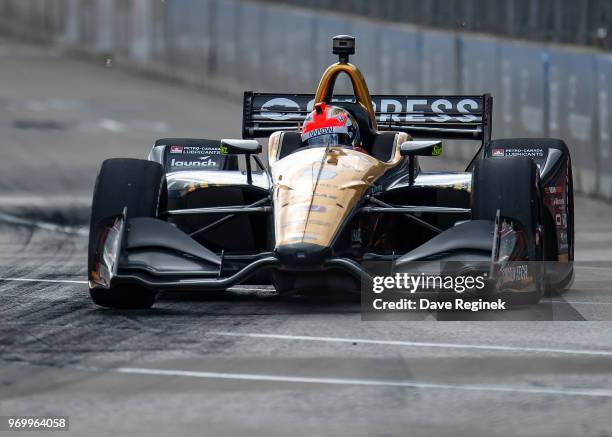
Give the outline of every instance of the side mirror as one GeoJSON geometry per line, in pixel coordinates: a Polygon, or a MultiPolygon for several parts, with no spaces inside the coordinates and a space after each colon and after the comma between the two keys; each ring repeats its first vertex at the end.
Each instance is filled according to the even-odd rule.
{"type": "Polygon", "coordinates": [[[406,141],[400,145],[400,154],[403,156],[440,156],[442,153],[442,141],[406,141]]]}
{"type": "Polygon", "coordinates": [[[263,147],[255,140],[227,139],[221,139],[221,149],[220,147],[221,154],[226,155],[230,154],[237,155],[248,155],[261,153],[263,147]]]}
{"type": "Polygon", "coordinates": [[[221,139],[220,151],[222,155],[227,155],[231,154],[236,155],[245,155],[246,172],[248,185],[252,185],[253,181],[252,178],[251,155],[261,153],[263,147],[255,140],[227,139],[221,139]]]}

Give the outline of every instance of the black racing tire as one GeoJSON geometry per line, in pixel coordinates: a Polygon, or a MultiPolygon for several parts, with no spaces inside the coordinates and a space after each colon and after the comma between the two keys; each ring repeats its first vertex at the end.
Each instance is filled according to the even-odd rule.
{"type": "MultiPolygon", "coordinates": [[[[498,209],[501,216],[509,217],[519,222],[524,229],[529,249],[530,260],[543,261],[543,228],[542,217],[543,205],[539,172],[536,164],[530,157],[520,156],[507,157],[479,160],[474,167],[472,183],[472,219],[477,220],[495,220],[498,209]]],[[[515,300],[516,303],[536,303],[542,298],[547,287],[544,280],[545,274],[540,270],[537,291],[526,293],[515,300]]],[[[545,264],[541,263],[539,268],[543,268],[545,264]]]]}
{"type": "MultiPolygon", "coordinates": [[[[88,258],[88,271],[92,271],[94,254],[96,243],[99,237],[96,230],[96,224],[101,220],[110,216],[120,214],[127,207],[127,218],[144,217],[158,217],[160,212],[166,208],[167,198],[165,174],[162,166],[158,163],[151,161],[135,159],[120,158],[105,160],[98,175],[94,189],[90,222],[90,228],[88,258]]],[[[105,307],[124,309],[150,308],[155,301],[158,292],[136,285],[118,285],[109,290],[103,289],[90,289],[90,295],[95,304],[105,307]]]]}
{"type": "MultiPolygon", "coordinates": [[[[568,225],[567,229],[568,247],[568,260],[571,266],[568,273],[563,276],[561,280],[557,282],[548,281],[547,285],[546,296],[555,297],[563,295],[571,286],[574,280],[575,274],[573,266],[574,260],[575,227],[574,212],[574,199],[573,174],[570,160],[568,168],[568,176],[566,184],[566,200],[567,210],[566,210],[568,225]]],[[[556,227],[552,216],[548,214],[551,221],[548,231],[553,235],[556,244],[556,227]]],[[[549,256],[545,258],[548,266],[552,262],[556,262],[557,253],[556,248],[551,252],[554,256],[549,256]]],[[[553,276],[556,272],[554,272],[548,276],[553,276]]]]}
{"type": "MultiPolygon", "coordinates": [[[[542,211],[543,227],[544,256],[546,275],[547,296],[560,296],[571,286],[574,276],[573,262],[574,258],[574,208],[572,166],[569,148],[563,140],[552,138],[513,138],[511,139],[499,139],[491,141],[485,153],[487,159],[498,159],[492,156],[492,151],[496,149],[513,149],[512,155],[523,150],[527,153],[534,150],[553,150],[560,151],[563,156],[563,164],[549,170],[543,177],[542,186],[557,187],[561,181],[559,172],[567,170],[567,176],[565,180],[566,206],[565,212],[567,220],[567,227],[566,232],[568,248],[568,263],[559,261],[559,252],[558,227],[555,222],[555,218],[551,206],[544,206],[542,211]]],[[[544,204],[549,194],[544,193],[544,204]]],[[[543,162],[539,163],[546,167],[543,162]]]]}

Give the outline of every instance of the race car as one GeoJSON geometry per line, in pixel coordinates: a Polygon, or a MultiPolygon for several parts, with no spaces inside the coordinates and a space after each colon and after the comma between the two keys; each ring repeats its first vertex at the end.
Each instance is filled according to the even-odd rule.
{"type": "Polygon", "coordinates": [[[282,294],[330,288],[355,292],[371,279],[370,264],[383,263],[396,272],[420,262],[458,263],[460,272],[487,269],[496,283],[534,303],[545,294],[559,293],[570,285],[573,278],[574,234],[572,170],[569,149],[562,140],[533,138],[491,139],[492,103],[491,95],[371,95],[359,69],[348,60],[355,51],[355,38],[342,34],[333,39],[333,51],[340,59],[324,72],[314,95],[244,92],[242,139],[163,138],[156,141],[146,160],[117,158],[105,160],[97,177],[93,197],[89,238],[88,271],[90,296],[97,305],[115,308],[146,308],[152,306],[160,290],[220,291],[242,284],[269,284],[282,294]],[[464,172],[428,172],[421,169],[418,158],[442,155],[442,140],[477,141],[481,145],[464,172]],[[308,142],[314,135],[328,132],[336,139],[358,131],[359,148],[341,144],[308,142]],[[338,122],[306,132],[306,121],[324,113],[325,105],[336,108],[326,122],[336,117],[338,122]],[[334,95],[335,81],[340,74],[347,74],[355,95],[334,95]],[[260,157],[263,147],[258,140],[268,138],[266,160],[260,157]]]}

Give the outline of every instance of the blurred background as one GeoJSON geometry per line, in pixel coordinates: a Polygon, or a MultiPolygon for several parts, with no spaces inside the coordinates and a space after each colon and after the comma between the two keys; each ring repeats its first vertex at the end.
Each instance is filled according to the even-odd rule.
{"type": "MultiPolygon", "coordinates": [[[[363,70],[372,93],[424,94],[491,93],[494,99],[493,137],[557,137],[566,140],[573,154],[576,190],[612,201],[612,162],[609,118],[612,111],[612,35],[612,0],[496,0],[381,0],[287,0],[277,1],[213,0],[0,0],[0,28],[4,35],[47,43],[76,57],[87,57],[107,67],[122,66],[149,75],[180,80],[223,95],[226,101],[239,102],[243,90],[313,92],[323,69],[334,60],[330,48],[330,37],[344,32],[357,37],[357,53],[353,60],[363,70]]],[[[451,159],[467,161],[473,152],[472,146],[446,147],[445,154],[451,159]]],[[[240,113],[235,113],[232,133],[239,135],[240,113]]],[[[198,136],[214,136],[214,129],[198,136]]]]}
{"type": "Polygon", "coordinates": [[[512,38],[548,42],[586,45],[609,50],[612,46],[612,37],[609,33],[609,26],[612,19],[612,3],[608,0],[501,0],[494,1],[480,0],[380,0],[375,2],[364,0],[280,0],[269,2],[289,4],[311,8],[324,9],[399,23],[408,23],[442,29],[484,33],[512,38]]]}

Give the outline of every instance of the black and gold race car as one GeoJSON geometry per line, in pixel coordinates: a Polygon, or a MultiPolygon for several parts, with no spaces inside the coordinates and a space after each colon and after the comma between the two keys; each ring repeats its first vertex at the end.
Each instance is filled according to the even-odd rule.
{"type": "Polygon", "coordinates": [[[348,59],[355,49],[354,37],[337,36],[332,47],[340,60],[324,72],[315,95],[245,92],[244,97],[242,139],[219,140],[175,138],[157,139],[147,159],[106,159],[97,178],[92,204],[88,267],[90,294],[97,305],[125,308],[151,307],[159,291],[186,290],[224,290],[240,284],[271,284],[281,294],[323,288],[356,290],[371,277],[368,264],[387,263],[393,272],[416,262],[458,262],[461,271],[486,268],[511,290],[535,302],[546,293],[560,292],[572,282],[574,239],[572,172],[569,150],[563,141],[554,139],[491,139],[492,98],[489,94],[456,96],[370,95],[362,74],[348,59]],[[301,122],[317,102],[330,102],[347,110],[357,121],[366,153],[339,147],[303,147],[300,135],[301,122]],[[464,172],[422,172],[418,157],[441,155],[443,140],[477,140],[481,145],[464,172]],[[348,74],[355,95],[334,95],[334,85],[339,74],[348,74]],[[255,138],[268,138],[267,160],[260,159],[262,147],[255,138]]]}

